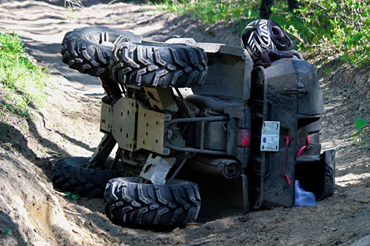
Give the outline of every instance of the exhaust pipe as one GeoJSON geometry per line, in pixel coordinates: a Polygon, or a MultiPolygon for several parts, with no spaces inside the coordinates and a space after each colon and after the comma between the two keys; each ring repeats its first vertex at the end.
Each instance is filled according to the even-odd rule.
{"type": "Polygon", "coordinates": [[[241,165],[236,161],[232,159],[217,158],[205,156],[198,155],[195,161],[190,161],[188,165],[191,170],[212,175],[224,177],[228,179],[234,179],[239,177],[241,173],[241,165]]]}

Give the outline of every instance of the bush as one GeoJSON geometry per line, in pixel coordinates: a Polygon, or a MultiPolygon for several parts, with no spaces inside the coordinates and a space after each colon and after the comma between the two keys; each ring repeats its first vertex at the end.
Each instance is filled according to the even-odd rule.
{"type": "MultiPolygon", "coordinates": [[[[369,62],[370,40],[370,0],[301,0],[301,8],[291,13],[287,12],[286,0],[278,1],[276,5],[272,6],[272,11],[271,20],[275,21],[285,29],[290,34],[296,38],[297,47],[299,51],[317,55],[318,53],[324,57],[332,56],[348,63],[357,68],[364,68],[369,62]]],[[[199,19],[207,23],[241,21],[246,23],[250,20],[259,18],[259,12],[260,0],[191,0],[190,2],[185,0],[164,0],[163,2],[170,11],[184,14],[191,13],[192,17],[199,19]]]]}
{"type": "Polygon", "coordinates": [[[260,0],[191,0],[190,2],[186,0],[164,0],[163,2],[168,8],[171,12],[186,14],[191,13],[192,17],[199,19],[207,23],[225,22],[234,21],[247,18],[249,19],[258,15],[258,4],[260,0]]]}
{"type": "Polygon", "coordinates": [[[302,1],[302,7],[294,12],[284,16],[281,8],[281,4],[273,7],[273,14],[271,19],[279,23],[291,33],[300,40],[300,49],[309,53],[320,54],[326,57],[333,56],[341,60],[349,63],[354,67],[363,68],[369,63],[370,59],[369,53],[370,49],[370,45],[369,41],[370,35],[370,11],[369,0],[364,1],[354,0],[321,0],[307,1],[302,1]]]}

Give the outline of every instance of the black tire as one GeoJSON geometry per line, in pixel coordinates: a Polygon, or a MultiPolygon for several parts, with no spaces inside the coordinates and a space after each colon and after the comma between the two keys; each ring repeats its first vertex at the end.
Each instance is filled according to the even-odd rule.
{"type": "Polygon", "coordinates": [[[127,177],[125,178],[116,178],[109,181],[106,187],[104,197],[106,214],[109,219],[116,224],[127,225],[165,226],[180,226],[196,220],[200,209],[200,198],[198,185],[191,182],[180,180],[174,180],[173,184],[165,185],[156,185],[139,183],[139,177],[127,177]]]}
{"type": "Polygon", "coordinates": [[[111,70],[112,78],[117,82],[122,84],[140,86],[155,87],[159,86],[166,87],[190,87],[194,85],[201,85],[204,83],[208,69],[207,64],[207,56],[204,50],[198,47],[192,46],[168,44],[134,43],[124,43],[116,45],[112,53],[111,64],[111,70]]]}
{"type": "Polygon", "coordinates": [[[141,37],[134,34],[128,31],[107,28],[105,27],[86,27],[84,28],[79,28],[67,33],[63,39],[61,52],[62,56],[62,61],[67,64],[70,68],[78,70],[79,72],[98,77],[106,78],[110,77],[109,69],[111,52],[115,44],[122,42],[126,42],[130,41],[137,42],[141,42],[141,37]]]}
{"type": "Polygon", "coordinates": [[[53,170],[52,182],[55,189],[65,192],[70,192],[73,194],[77,194],[82,197],[95,198],[103,198],[104,192],[105,187],[109,180],[118,176],[121,174],[117,171],[90,169],[86,168],[88,164],[89,158],[81,157],[77,157],[75,158],[68,158],[58,161],[53,170]]]}

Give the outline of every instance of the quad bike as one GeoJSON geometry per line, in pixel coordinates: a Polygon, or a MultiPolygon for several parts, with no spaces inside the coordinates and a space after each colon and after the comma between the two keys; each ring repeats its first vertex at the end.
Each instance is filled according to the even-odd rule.
{"type": "MultiPolygon", "coordinates": [[[[303,188],[313,192],[318,201],[334,193],[334,150],[320,154],[319,132],[322,128],[321,119],[324,112],[322,95],[316,71],[307,61],[294,58],[285,58],[274,61],[270,67],[255,66],[246,49],[230,45],[209,43],[197,43],[192,39],[171,39],[165,43],[145,42],[139,37],[129,32],[102,28],[81,28],[66,34],[62,49],[63,61],[72,68],[99,78],[107,96],[102,98],[100,128],[105,135],[91,158],[69,158],[60,160],[55,166],[52,180],[55,188],[88,197],[104,197],[106,216],[115,223],[126,225],[134,224],[172,226],[183,225],[197,219],[201,203],[200,195],[207,192],[211,197],[230,202],[242,212],[277,206],[292,207],[294,202],[294,179],[300,179],[303,188]],[[117,153],[111,153],[117,144],[117,153]]],[[[215,200],[209,199],[211,206],[215,200]]]]}

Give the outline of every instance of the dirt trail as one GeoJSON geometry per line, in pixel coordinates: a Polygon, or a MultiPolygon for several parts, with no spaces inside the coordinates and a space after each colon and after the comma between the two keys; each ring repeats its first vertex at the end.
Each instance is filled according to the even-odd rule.
{"type": "Polygon", "coordinates": [[[109,1],[83,0],[85,8],[79,10],[79,20],[72,22],[68,19],[61,0],[51,1],[0,1],[0,26],[8,31],[16,31],[26,43],[27,50],[40,66],[48,66],[51,74],[48,90],[48,105],[39,112],[33,111],[32,121],[21,120],[14,116],[2,117],[0,124],[0,245],[281,245],[349,245],[370,233],[370,141],[363,132],[359,138],[352,138],[357,133],[353,123],[358,117],[370,121],[369,70],[355,73],[349,69],[337,69],[334,64],[322,69],[319,64],[314,64],[319,68],[326,109],[321,138],[324,149],[335,148],[337,152],[336,194],[311,208],[279,208],[263,211],[252,212],[244,216],[235,216],[193,224],[167,232],[154,232],[149,230],[125,228],[111,224],[104,214],[103,201],[96,199],[85,199],[75,200],[65,194],[54,191],[50,181],[52,167],[59,158],[70,156],[90,156],[100,140],[99,123],[100,101],[103,91],[97,79],[70,69],[61,61],[60,44],[65,33],[78,27],[99,25],[129,30],[150,40],[163,41],[172,37],[193,37],[198,41],[217,42],[239,45],[239,25],[219,25],[207,26],[188,19],[156,11],[155,7],[119,3],[108,5],[109,1]]]}

